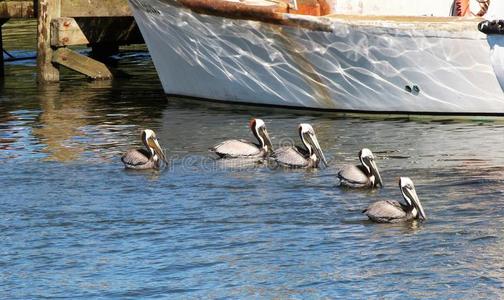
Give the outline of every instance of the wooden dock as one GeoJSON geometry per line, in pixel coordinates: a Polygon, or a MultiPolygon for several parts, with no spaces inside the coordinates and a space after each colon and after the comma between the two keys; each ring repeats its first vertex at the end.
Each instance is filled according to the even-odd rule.
{"type": "Polygon", "coordinates": [[[60,81],[59,68],[62,66],[83,74],[92,79],[109,79],[113,76],[106,65],[92,58],[84,56],[72,50],[70,46],[85,45],[93,49],[94,56],[108,56],[118,53],[120,45],[140,44],[144,43],[142,36],[131,14],[127,0],[36,0],[32,1],[0,0],[0,53],[0,77],[4,77],[4,69],[2,35],[2,25],[10,19],[19,18],[37,18],[37,51],[37,77],[39,83],[60,81]]]}

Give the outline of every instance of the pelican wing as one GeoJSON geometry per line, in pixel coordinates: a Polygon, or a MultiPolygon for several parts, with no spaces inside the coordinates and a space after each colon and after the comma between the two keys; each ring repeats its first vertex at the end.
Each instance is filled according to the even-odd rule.
{"type": "Polygon", "coordinates": [[[275,150],[272,156],[275,158],[275,161],[282,165],[298,168],[302,168],[307,167],[309,162],[306,158],[306,154],[302,150],[297,147],[282,147],[276,150],[275,150]]]}
{"type": "Polygon", "coordinates": [[[145,167],[151,163],[149,159],[151,154],[147,151],[143,149],[130,149],[123,155],[121,159],[127,168],[141,168],[145,167]]]}
{"type": "Polygon", "coordinates": [[[346,165],[339,171],[338,176],[342,185],[353,187],[362,187],[366,186],[370,184],[369,178],[364,171],[362,166],[346,165]]]}
{"type": "Polygon", "coordinates": [[[372,220],[377,222],[388,223],[399,221],[407,217],[407,213],[405,211],[403,207],[400,202],[389,200],[379,201],[372,204],[365,210],[363,212],[372,220]]]}
{"type": "Polygon", "coordinates": [[[209,149],[214,152],[221,157],[227,158],[231,158],[249,156],[256,156],[261,154],[261,149],[255,144],[248,141],[242,140],[227,140],[209,149]]]}

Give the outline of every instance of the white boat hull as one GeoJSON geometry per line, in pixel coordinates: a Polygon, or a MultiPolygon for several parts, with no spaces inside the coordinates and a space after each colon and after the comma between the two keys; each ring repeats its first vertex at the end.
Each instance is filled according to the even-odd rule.
{"type": "Polygon", "coordinates": [[[130,0],[133,13],[146,42],[166,94],[194,97],[224,101],[327,110],[390,113],[461,114],[504,114],[504,35],[488,36],[477,31],[477,20],[455,23],[403,22],[371,21],[362,23],[335,17],[322,17],[290,16],[324,24],[329,30],[317,30],[199,14],[174,4],[174,0],[130,0]]]}

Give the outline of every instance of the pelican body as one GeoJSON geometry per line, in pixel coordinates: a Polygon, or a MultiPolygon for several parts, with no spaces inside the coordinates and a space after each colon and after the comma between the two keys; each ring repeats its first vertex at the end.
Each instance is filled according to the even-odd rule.
{"type": "Polygon", "coordinates": [[[338,176],[341,186],[352,188],[370,188],[383,187],[382,180],[377,166],[375,160],[373,153],[369,149],[365,148],[359,152],[359,158],[362,165],[346,165],[339,171],[338,176]]]}
{"type": "Polygon", "coordinates": [[[134,169],[138,170],[153,169],[160,169],[163,162],[167,163],[166,157],[156,137],[156,134],[151,129],[146,129],[142,131],[141,139],[146,149],[130,149],[123,155],[121,159],[126,169],[134,169]]]}
{"type": "Polygon", "coordinates": [[[264,121],[260,119],[252,119],[249,126],[253,134],[259,142],[258,144],[249,141],[232,139],[233,140],[227,140],[211,148],[210,151],[214,152],[221,158],[266,158],[271,152],[273,147],[272,146],[271,140],[267,131],[264,121]]]}
{"type": "Polygon", "coordinates": [[[282,147],[273,152],[272,156],[275,162],[280,166],[290,168],[318,168],[321,161],[324,166],[327,166],[327,162],[314,131],[311,125],[307,124],[300,124],[298,129],[301,140],[305,148],[294,146],[282,147]]]}
{"type": "Polygon", "coordinates": [[[399,184],[405,203],[401,203],[397,201],[391,200],[378,201],[372,204],[362,212],[368,216],[368,218],[372,221],[379,223],[395,223],[407,221],[415,219],[423,220],[427,219],[425,213],[418,197],[416,193],[415,188],[411,179],[407,177],[400,177],[399,184]]]}

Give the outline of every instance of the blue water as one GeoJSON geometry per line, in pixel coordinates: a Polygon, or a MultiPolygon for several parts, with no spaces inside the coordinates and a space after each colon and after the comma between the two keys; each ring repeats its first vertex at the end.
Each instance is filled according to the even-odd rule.
{"type": "MultiPolygon", "coordinates": [[[[88,82],[78,75],[64,71],[62,83],[41,87],[36,85],[32,60],[7,63],[7,77],[0,86],[0,299],[157,299],[230,298],[274,299],[364,298],[497,299],[502,297],[504,286],[504,231],[504,121],[355,118],[325,114],[211,104],[165,97],[147,52],[142,48],[122,52],[113,69],[119,74],[113,82],[88,82]],[[246,125],[252,116],[264,118],[275,146],[298,141],[296,125],[305,121],[313,125],[330,164],[327,169],[311,171],[290,171],[218,161],[207,151],[208,147],[228,138],[253,138],[246,125]],[[375,200],[401,198],[397,183],[397,176],[412,177],[427,215],[428,221],[390,225],[370,223],[360,211],[375,200]],[[357,152],[364,146],[373,150],[385,182],[385,189],[370,192],[341,190],[338,186],[337,171],[345,163],[357,163],[357,152]],[[124,170],[119,157],[127,148],[140,146],[139,135],[143,127],[155,130],[171,161],[164,172],[133,172],[124,170]]],[[[7,46],[14,44],[15,34],[7,35],[7,46]]]]}

